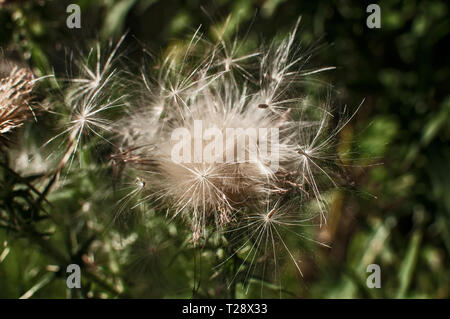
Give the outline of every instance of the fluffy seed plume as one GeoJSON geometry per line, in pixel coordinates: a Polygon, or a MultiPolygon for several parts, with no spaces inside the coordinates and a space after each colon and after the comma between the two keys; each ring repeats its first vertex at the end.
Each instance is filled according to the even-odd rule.
{"type": "Polygon", "coordinates": [[[119,83],[116,79],[120,73],[117,69],[114,64],[117,52],[124,38],[123,36],[118,43],[113,47],[109,47],[108,55],[104,56],[100,45],[98,45],[90,51],[86,59],[82,61],[77,61],[75,69],[77,73],[74,77],[65,78],[61,81],[66,83],[66,86],[62,92],[64,98],[63,105],[69,111],[69,115],[58,114],[67,119],[64,125],[62,132],[51,138],[46,144],[50,143],[61,136],[65,136],[65,150],[56,168],[56,172],[61,171],[69,162],[69,168],[75,158],[76,154],[84,140],[91,136],[97,137],[109,143],[102,135],[111,131],[112,122],[106,115],[107,111],[123,105],[122,101],[124,97],[120,92],[119,83]]]}
{"type": "Polygon", "coordinates": [[[294,234],[299,238],[318,243],[309,232],[300,230],[325,225],[327,214],[326,191],[336,187],[341,179],[338,172],[339,158],[336,152],[336,140],[339,133],[351,118],[334,120],[334,126],[330,125],[333,114],[330,96],[319,98],[312,76],[334,67],[306,68],[314,50],[303,50],[295,41],[299,21],[286,38],[252,51],[238,39],[230,42],[220,37],[213,44],[203,37],[199,28],[191,39],[168,52],[150,68],[143,68],[139,75],[120,64],[119,46],[123,43],[124,37],[104,55],[98,44],[77,67],[75,76],[63,79],[61,89],[64,126],[49,142],[62,137],[64,147],[56,169],[56,176],[75,161],[79,150],[91,152],[102,143],[107,144],[97,158],[112,150],[110,157],[114,178],[122,182],[126,194],[118,203],[120,212],[138,207],[151,207],[157,213],[164,212],[172,218],[182,218],[192,228],[191,240],[196,245],[207,242],[210,234],[216,234],[232,251],[222,264],[235,255],[242,261],[232,280],[243,274],[247,280],[255,271],[256,263],[264,263],[263,278],[270,255],[276,269],[280,254],[287,255],[302,276],[299,255],[289,249],[287,235],[294,234]]]}
{"type": "MultiPolygon", "coordinates": [[[[294,44],[297,29],[297,25],[286,39],[261,50],[240,55],[236,43],[230,46],[222,39],[212,44],[205,41],[198,30],[184,49],[176,48],[158,66],[159,73],[152,77],[148,72],[143,72],[142,96],[133,103],[136,107],[130,109],[129,116],[118,123],[115,128],[121,141],[120,152],[112,158],[128,167],[128,173],[139,181],[139,193],[143,195],[143,201],[151,202],[174,216],[183,215],[192,225],[193,241],[197,242],[204,234],[206,228],[212,225],[218,230],[233,222],[235,218],[247,218],[251,211],[259,210],[264,211],[275,196],[280,200],[291,197],[301,198],[293,209],[301,216],[303,200],[316,198],[321,224],[325,219],[325,210],[317,177],[322,174],[332,179],[320,162],[325,155],[335,134],[326,135],[329,116],[329,103],[319,106],[310,106],[302,90],[307,75],[330,69],[305,70],[304,65],[310,56],[300,54],[294,44]]],[[[280,218],[275,210],[265,220],[276,221],[280,218]]]]}

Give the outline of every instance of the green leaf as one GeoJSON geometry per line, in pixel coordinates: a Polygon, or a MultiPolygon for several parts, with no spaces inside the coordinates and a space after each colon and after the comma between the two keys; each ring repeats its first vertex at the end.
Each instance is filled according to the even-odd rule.
{"type": "Polygon", "coordinates": [[[137,1],[138,0],[125,0],[115,3],[109,11],[105,19],[101,33],[103,38],[106,39],[123,33],[123,27],[128,13],[137,1]]]}
{"type": "Polygon", "coordinates": [[[402,263],[399,269],[398,275],[399,279],[399,288],[397,294],[397,298],[404,298],[413,279],[414,270],[416,265],[420,246],[422,238],[422,230],[416,230],[411,237],[407,251],[402,263]]]}

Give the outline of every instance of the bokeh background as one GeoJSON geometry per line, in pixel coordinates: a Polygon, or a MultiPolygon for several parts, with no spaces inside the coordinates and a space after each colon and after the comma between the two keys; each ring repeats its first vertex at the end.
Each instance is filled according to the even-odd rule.
{"type": "MultiPolygon", "coordinates": [[[[264,280],[255,276],[245,281],[239,276],[227,290],[235,266],[228,264],[218,270],[215,266],[226,251],[213,243],[198,250],[188,243],[186,227],[154,214],[123,214],[113,219],[120,196],[104,188],[113,184],[109,165],[93,163],[86,152],[86,166],[66,174],[63,185],[45,195],[48,202],[42,204],[52,217],[39,220],[36,206],[36,194],[30,188],[32,184],[42,191],[42,179],[47,168],[43,160],[50,151],[41,149],[43,142],[52,134],[57,118],[47,114],[23,127],[16,142],[2,158],[0,181],[0,218],[14,212],[25,217],[25,226],[10,230],[6,222],[0,223],[0,298],[128,297],[137,298],[203,297],[214,298],[282,297],[287,298],[448,298],[450,294],[450,135],[449,53],[450,33],[449,5],[447,1],[376,1],[381,8],[381,29],[369,29],[366,24],[368,2],[360,1],[224,0],[209,1],[195,0],[87,0],[73,1],[51,0],[22,1],[2,0],[0,4],[0,55],[3,66],[13,63],[31,67],[36,76],[67,72],[67,56],[72,52],[84,51],[96,41],[114,40],[127,32],[124,55],[131,61],[138,61],[143,51],[159,57],[202,25],[203,34],[212,40],[228,18],[227,38],[246,36],[249,46],[286,35],[301,15],[298,43],[301,48],[318,48],[311,61],[312,66],[337,66],[336,70],[321,74],[318,80],[332,84],[332,103],[354,110],[365,99],[359,111],[338,137],[342,152],[351,149],[353,156],[344,160],[347,185],[330,195],[330,213],[327,227],[313,232],[312,236],[331,245],[327,248],[301,242],[296,236],[288,240],[294,254],[300,260],[304,277],[300,276],[288,258],[278,262],[282,280],[264,280]],[[82,265],[82,289],[67,289],[65,267],[69,262],[82,265]],[[79,4],[82,14],[81,29],[68,29],[66,8],[69,3],[79,4]],[[381,289],[368,289],[366,266],[373,263],[381,266],[381,289]]],[[[52,86],[43,84],[36,91],[37,101],[45,101],[45,94],[52,86]]]]}

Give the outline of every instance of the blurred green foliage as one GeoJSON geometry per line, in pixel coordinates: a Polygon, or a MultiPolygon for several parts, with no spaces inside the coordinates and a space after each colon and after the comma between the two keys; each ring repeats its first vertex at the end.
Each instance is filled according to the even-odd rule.
{"type": "MultiPolygon", "coordinates": [[[[336,105],[356,106],[366,100],[355,117],[340,134],[341,150],[351,150],[355,155],[344,159],[350,187],[338,191],[332,196],[328,226],[316,236],[332,244],[332,249],[310,244],[306,249],[297,237],[288,239],[301,263],[304,277],[300,277],[289,258],[280,263],[281,282],[265,283],[263,297],[342,298],[448,298],[450,294],[450,133],[449,54],[445,48],[450,39],[449,4],[445,1],[377,1],[381,8],[381,29],[366,28],[366,3],[357,1],[225,0],[210,1],[194,0],[130,0],[74,1],[38,0],[5,4],[0,10],[0,53],[2,57],[29,64],[37,75],[66,72],[67,50],[83,49],[99,39],[105,41],[128,32],[125,47],[137,47],[158,56],[202,25],[203,32],[213,40],[229,18],[226,37],[247,36],[247,45],[256,45],[259,40],[282,36],[291,29],[298,17],[302,16],[299,38],[300,47],[319,47],[311,65],[332,65],[338,68],[321,76],[320,80],[334,84],[333,95],[336,105]],[[82,28],[70,30],[65,25],[68,3],[79,3],[82,13],[82,28]],[[366,266],[372,263],[380,264],[382,273],[382,289],[368,289],[366,266]]],[[[235,274],[239,256],[220,270],[213,268],[227,254],[213,238],[203,249],[193,248],[186,240],[186,229],[176,221],[169,224],[149,208],[144,215],[126,214],[116,215],[118,194],[104,190],[105,181],[114,184],[110,168],[105,162],[82,153],[86,165],[66,173],[63,185],[43,198],[46,184],[39,175],[16,176],[8,166],[16,166],[21,148],[28,152],[54,133],[43,131],[54,126],[54,118],[47,114],[37,123],[32,123],[23,130],[24,136],[9,157],[3,156],[0,173],[0,297],[156,297],[260,297],[261,279],[251,278],[247,295],[241,275],[228,290],[230,274],[235,274]],[[83,290],[65,289],[65,266],[70,263],[83,264],[83,290]]],[[[127,48],[126,57],[132,60],[141,53],[127,48]]],[[[45,98],[45,90],[56,89],[50,85],[38,91],[40,97],[45,98]]]]}

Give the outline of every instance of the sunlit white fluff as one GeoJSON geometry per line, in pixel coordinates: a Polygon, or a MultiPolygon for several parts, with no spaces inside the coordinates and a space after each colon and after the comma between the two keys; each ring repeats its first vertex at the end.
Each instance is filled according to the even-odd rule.
{"type": "MultiPolygon", "coordinates": [[[[244,258],[253,265],[257,251],[274,257],[275,263],[282,250],[286,252],[301,274],[300,264],[288,248],[284,236],[290,227],[307,224],[322,226],[326,220],[326,205],[322,196],[324,189],[337,186],[328,167],[337,160],[333,148],[337,135],[347,122],[343,123],[333,130],[329,130],[330,110],[330,99],[317,106],[310,105],[302,87],[310,75],[333,68],[306,69],[309,55],[301,53],[295,43],[298,22],[292,32],[282,41],[256,51],[240,54],[240,39],[229,43],[223,39],[211,44],[203,38],[199,28],[191,39],[183,46],[174,48],[158,63],[130,80],[131,73],[122,73],[114,66],[119,46],[123,40],[103,59],[98,46],[81,65],[79,75],[70,80],[65,100],[70,110],[70,116],[61,135],[66,135],[66,149],[57,169],[62,169],[74,159],[83,139],[88,135],[99,136],[101,141],[114,145],[116,151],[111,157],[114,174],[124,173],[128,195],[119,202],[120,212],[124,211],[129,203],[139,199],[131,208],[147,203],[158,212],[165,212],[172,218],[182,217],[191,226],[193,243],[199,243],[209,229],[244,237],[237,250],[250,246],[250,250],[244,258]],[[198,162],[175,162],[172,155],[175,143],[171,137],[175,129],[184,128],[194,137],[195,121],[201,121],[204,129],[215,128],[223,135],[224,148],[219,156],[225,157],[229,150],[237,148],[236,142],[227,143],[226,130],[232,128],[276,128],[279,133],[277,141],[258,137],[258,146],[267,143],[269,149],[277,149],[279,160],[275,169],[269,156],[264,156],[261,151],[256,161],[198,162]],[[113,120],[109,117],[110,109],[126,105],[122,117],[113,120]],[[125,83],[133,83],[125,95],[119,89],[125,83]]],[[[296,232],[303,239],[314,240],[296,232]]],[[[247,270],[247,275],[253,270],[251,265],[247,270]]],[[[203,141],[202,148],[208,143],[203,141]]]]}
{"type": "MultiPolygon", "coordinates": [[[[294,48],[297,25],[285,40],[260,51],[238,56],[235,43],[229,46],[222,40],[213,45],[202,40],[199,29],[181,53],[176,51],[169,53],[159,66],[159,73],[152,78],[147,72],[142,76],[146,101],[130,110],[129,117],[119,122],[117,128],[122,139],[121,149],[127,153],[122,159],[145,184],[144,201],[150,201],[174,216],[182,215],[192,224],[194,242],[199,240],[208,224],[220,228],[230,222],[237,211],[248,210],[251,205],[266,203],[267,196],[275,194],[280,197],[289,192],[294,184],[298,192],[318,198],[320,210],[324,218],[325,211],[320,199],[320,191],[315,181],[316,174],[326,173],[312,157],[326,145],[318,141],[327,124],[325,105],[323,112],[323,120],[298,119],[291,116],[291,110],[298,110],[304,97],[297,93],[306,72],[301,68],[306,57],[298,54],[294,48]],[[226,128],[279,128],[279,139],[276,146],[279,152],[279,168],[274,171],[267,160],[260,156],[256,162],[238,163],[234,162],[210,163],[205,161],[198,163],[176,163],[170,156],[174,145],[170,135],[173,130],[180,127],[186,128],[193,133],[195,121],[202,121],[204,129],[214,127],[225,135],[226,128]],[[202,57],[197,57],[199,51],[205,52],[202,57]]],[[[238,147],[232,143],[226,147],[238,147]]]]}

